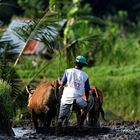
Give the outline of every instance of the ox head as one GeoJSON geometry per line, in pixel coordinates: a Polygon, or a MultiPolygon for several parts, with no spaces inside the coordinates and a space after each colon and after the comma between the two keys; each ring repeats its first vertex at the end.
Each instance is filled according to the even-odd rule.
{"type": "MultiPolygon", "coordinates": [[[[34,98],[38,96],[44,96],[43,93],[44,95],[44,91],[48,93],[46,94],[49,95],[44,97],[49,98],[50,102],[53,100],[54,100],[53,103],[56,104],[58,103],[59,105],[62,93],[62,90],[59,89],[60,85],[60,79],[58,79],[53,81],[47,82],[43,82],[38,85],[35,89],[29,88],[31,87],[26,86],[26,90],[29,96],[28,97],[28,104],[30,104],[30,101],[35,99],[32,99],[33,96],[34,98]],[[36,94],[38,95],[33,95],[36,94]],[[53,94],[50,94],[51,93],[53,94]]],[[[42,99],[45,100],[49,100],[47,99],[42,99]]]]}
{"type": "Polygon", "coordinates": [[[51,84],[54,89],[56,99],[59,104],[60,102],[60,101],[63,90],[64,89],[60,88],[61,84],[61,81],[59,77],[58,79],[52,82],[52,84],[51,84]]]}

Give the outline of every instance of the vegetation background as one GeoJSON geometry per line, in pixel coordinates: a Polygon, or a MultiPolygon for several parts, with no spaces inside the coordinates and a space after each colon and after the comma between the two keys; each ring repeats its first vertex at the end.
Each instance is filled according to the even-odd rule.
{"type": "Polygon", "coordinates": [[[62,76],[65,69],[72,66],[76,55],[84,55],[87,59],[89,65],[83,69],[88,73],[91,85],[94,85],[103,91],[104,99],[103,107],[106,113],[107,119],[114,120],[139,120],[140,118],[140,70],[140,40],[139,36],[140,28],[140,17],[138,13],[140,12],[140,0],[115,0],[111,1],[107,0],[74,0],[66,2],[62,0],[52,0],[48,1],[44,0],[0,0],[0,36],[1,34],[0,47],[0,97],[5,107],[5,112],[9,114],[9,118],[16,122],[20,121],[22,118],[24,113],[28,112],[27,107],[27,100],[28,96],[25,91],[25,87],[29,85],[34,88],[39,82],[52,80],[62,76]],[[13,44],[11,39],[8,37],[3,38],[3,34],[10,23],[15,17],[26,18],[32,19],[32,22],[21,28],[18,27],[14,29],[18,37],[26,43],[36,35],[45,43],[46,47],[52,55],[52,60],[47,60],[41,55],[26,56],[22,54],[23,49],[18,52],[14,50],[20,46],[20,44],[13,44]],[[44,33],[42,29],[44,28],[52,31],[50,32],[44,33]],[[37,65],[35,66],[31,63],[34,59],[37,65]],[[54,27],[56,28],[50,28],[50,26],[54,27]],[[57,34],[52,34],[52,32],[57,34]]]}

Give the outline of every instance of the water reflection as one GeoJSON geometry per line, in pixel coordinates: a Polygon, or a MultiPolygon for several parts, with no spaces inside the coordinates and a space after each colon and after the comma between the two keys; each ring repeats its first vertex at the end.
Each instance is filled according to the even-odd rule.
{"type": "Polygon", "coordinates": [[[27,135],[30,134],[35,133],[35,130],[33,130],[26,128],[26,129],[22,127],[15,127],[17,128],[12,128],[15,134],[15,137],[18,138],[22,137],[27,134],[27,135]]]}

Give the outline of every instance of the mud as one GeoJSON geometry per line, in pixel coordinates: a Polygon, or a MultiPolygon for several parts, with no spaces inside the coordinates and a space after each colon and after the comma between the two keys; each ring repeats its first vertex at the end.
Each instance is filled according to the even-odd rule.
{"type": "Polygon", "coordinates": [[[109,122],[101,122],[101,126],[99,127],[94,127],[84,126],[88,128],[88,130],[81,132],[77,131],[77,128],[74,126],[70,126],[62,129],[61,133],[58,137],[54,135],[54,127],[48,128],[41,128],[36,131],[32,129],[23,128],[24,133],[26,130],[26,133],[22,136],[9,137],[1,136],[0,137],[1,140],[29,140],[27,139],[34,140],[94,140],[92,139],[97,140],[140,140],[140,121],[111,121],[109,122]]]}

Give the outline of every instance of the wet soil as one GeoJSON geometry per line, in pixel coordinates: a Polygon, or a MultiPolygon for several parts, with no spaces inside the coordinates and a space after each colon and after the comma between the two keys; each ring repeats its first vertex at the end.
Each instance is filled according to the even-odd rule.
{"type": "MultiPolygon", "coordinates": [[[[0,140],[29,140],[27,139],[34,140],[140,140],[140,121],[112,121],[108,122],[101,122],[101,126],[99,127],[92,127],[84,126],[88,128],[88,130],[81,132],[77,131],[77,128],[74,126],[70,126],[62,129],[61,133],[59,136],[55,136],[54,132],[55,128],[54,127],[48,128],[40,128],[36,131],[30,129],[30,131],[27,131],[25,132],[27,133],[20,137],[8,137],[0,136],[0,140]]],[[[26,128],[23,128],[23,130],[26,130],[26,128]]],[[[29,128],[27,129],[29,130],[29,128]]]]}

